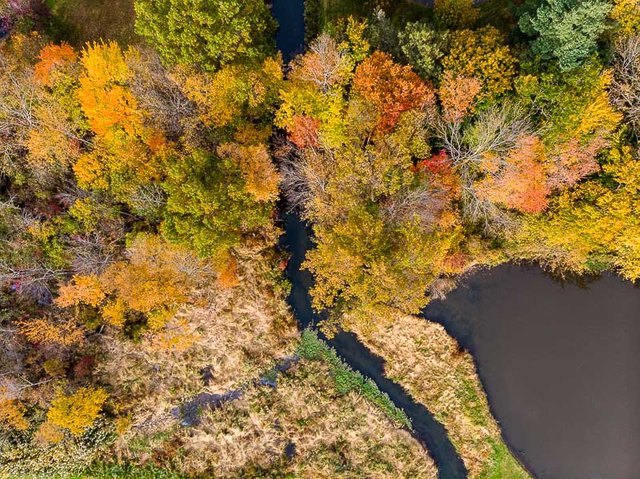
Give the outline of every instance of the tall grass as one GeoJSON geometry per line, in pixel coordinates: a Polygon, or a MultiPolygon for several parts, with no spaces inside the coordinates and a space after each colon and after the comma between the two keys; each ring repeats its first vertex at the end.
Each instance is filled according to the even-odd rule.
{"type": "Polygon", "coordinates": [[[316,332],[310,330],[306,330],[302,333],[298,353],[301,357],[311,360],[325,361],[330,367],[330,372],[337,390],[341,394],[346,394],[351,391],[356,392],[382,410],[391,421],[398,426],[411,429],[412,425],[410,420],[402,409],[396,407],[387,394],[381,391],[371,379],[365,377],[360,373],[352,369],[339,358],[335,351],[319,338],[316,332]]]}

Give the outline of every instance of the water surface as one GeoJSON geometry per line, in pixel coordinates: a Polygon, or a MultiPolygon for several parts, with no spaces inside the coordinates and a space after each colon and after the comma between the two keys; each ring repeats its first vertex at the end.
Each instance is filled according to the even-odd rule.
{"type": "Polygon", "coordinates": [[[538,479],[640,479],[640,289],[614,275],[606,275],[584,287],[556,282],[539,269],[506,265],[468,277],[445,301],[434,302],[426,310],[426,317],[441,323],[474,356],[495,417],[500,423],[505,437],[518,456],[538,479]]]}

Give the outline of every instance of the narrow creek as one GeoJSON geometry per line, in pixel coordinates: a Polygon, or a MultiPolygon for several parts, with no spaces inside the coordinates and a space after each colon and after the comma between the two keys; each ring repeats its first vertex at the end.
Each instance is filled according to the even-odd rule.
{"type": "MultiPolygon", "coordinates": [[[[640,290],[617,276],[606,275],[588,284],[561,283],[546,275],[539,268],[505,265],[491,270],[478,272],[462,280],[460,286],[444,300],[432,303],[423,313],[426,318],[441,323],[458,342],[473,355],[494,416],[500,424],[507,444],[537,479],[640,479],[640,347],[640,290]]],[[[466,478],[464,466],[448,438],[445,431],[424,406],[415,403],[400,386],[384,376],[384,361],[367,350],[354,335],[342,333],[329,342],[352,368],[371,378],[413,421],[416,437],[424,444],[438,465],[441,479],[466,478]]],[[[286,273],[292,284],[290,303],[302,327],[312,326],[319,320],[312,310],[309,294],[312,278],[309,272],[300,270],[306,251],[313,247],[310,231],[297,215],[282,213],[286,233],[280,242],[292,255],[286,273]]],[[[286,62],[304,49],[304,0],[273,0],[273,12],[280,24],[276,40],[286,62]]]]}
{"type": "MultiPolygon", "coordinates": [[[[415,436],[426,448],[437,465],[440,479],[461,479],[467,476],[464,465],[447,435],[445,428],[435,420],[429,411],[421,404],[417,403],[397,384],[384,376],[384,361],[369,351],[357,338],[354,334],[341,332],[328,342],[349,366],[373,380],[381,391],[387,393],[395,405],[403,409],[412,422],[415,436]]],[[[306,251],[313,247],[309,230],[295,213],[284,214],[285,233],[281,244],[288,249],[291,254],[286,273],[292,284],[292,290],[289,300],[290,304],[301,327],[313,327],[319,318],[313,311],[309,291],[313,281],[312,275],[301,267],[306,251]]]]}

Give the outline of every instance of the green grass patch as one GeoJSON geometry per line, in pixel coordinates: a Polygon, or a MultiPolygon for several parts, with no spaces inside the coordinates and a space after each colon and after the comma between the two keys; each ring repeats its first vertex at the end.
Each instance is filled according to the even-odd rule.
{"type": "Polygon", "coordinates": [[[341,394],[345,394],[351,391],[355,391],[383,411],[388,418],[397,425],[412,428],[411,422],[403,410],[395,406],[387,394],[379,390],[377,386],[372,380],[353,370],[340,359],[334,350],[318,337],[316,332],[309,330],[304,330],[297,353],[302,357],[309,360],[318,360],[326,362],[330,367],[331,375],[335,383],[336,390],[341,394]]]}
{"type": "Polygon", "coordinates": [[[48,32],[57,41],[63,40],[75,46],[79,47],[90,41],[109,40],[115,40],[122,45],[127,45],[139,42],[140,38],[135,34],[134,27],[135,14],[133,6],[133,0],[45,0],[51,13],[48,32]]]}
{"type": "Polygon", "coordinates": [[[489,464],[478,477],[478,479],[531,479],[531,477],[510,452],[505,444],[501,441],[497,442],[492,440],[491,443],[493,451],[489,464]]]}
{"type": "Polygon", "coordinates": [[[465,410],[465,415],[469,417],[475,425],[486,427],[489,421],[488,412],[482,400],[479,396],[474,382],[468,378],[464,377],[463,373],[458,373],[461,378],[461,383],[462,387],[460,392],[463,398],[463,406],[465,410]]]}

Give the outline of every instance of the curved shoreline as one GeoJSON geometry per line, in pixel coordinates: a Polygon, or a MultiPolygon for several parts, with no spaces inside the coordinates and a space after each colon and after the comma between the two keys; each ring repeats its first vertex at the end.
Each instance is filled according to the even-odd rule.
{"type": "MultiPolygon", "coordinates": [[[[374,381],[380,390],[386,393],[397,407],[403,409],[413,424],[413,434],[424,446],[437,465],[440,479],[461,479],[467,477],[467,472],[463,462],[449,438],[444,426],[437,421],[426,407],[412,399],[402,386],[385,377],[383,360],[371,352],[351,333],[340,333],[328,343],[350,367],[374,381]]],[[[295,214],[284,214],[285,233],[281,239],[281,246],[287,247],[292,255],[287,267],[286,275],[293,285],[289,302],[299,323],[302,328],[313,327],[319,318],[312,311],[309,290],[312,280],[311,273],[300,268],[306,252],[312,245],[306,225],[295,214]]]]}

